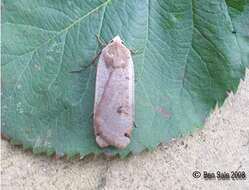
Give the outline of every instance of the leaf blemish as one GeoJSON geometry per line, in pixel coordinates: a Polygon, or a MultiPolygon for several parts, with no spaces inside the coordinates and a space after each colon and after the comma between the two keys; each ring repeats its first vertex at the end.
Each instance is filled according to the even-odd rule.
{"type": "Polygon", "coordinates": [[[162,107],[158,107],[156,110],[156,112],[160,113],[164,118],[169,119],[172,115],[173,114],[169,112],[164,108],[162,107]]]}

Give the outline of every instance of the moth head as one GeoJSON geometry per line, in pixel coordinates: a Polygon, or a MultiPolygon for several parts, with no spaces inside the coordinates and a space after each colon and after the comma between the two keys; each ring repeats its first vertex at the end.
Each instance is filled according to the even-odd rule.
{"type": "Polygon", "coordinates": [[[111,41],[111,43],[115,42],[119,43],[124,44],[124,43],[118,35],[114,37],[111,41]]]}

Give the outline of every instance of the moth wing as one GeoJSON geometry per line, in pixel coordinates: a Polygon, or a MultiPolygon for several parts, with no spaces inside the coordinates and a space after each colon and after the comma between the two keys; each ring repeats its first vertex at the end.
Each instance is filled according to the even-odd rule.
{"type": "MultiPolygon", "coordinates": [[[[100,58],[99,56],[99,61],[97,65],[96,77],[95,88],[94,106],[94,113],[96,112],[96,108],[99,103],[102,96],[105,88],[105,84],[107,83],[110,72],[110,69],[107,68],[103,58],[103,53],[101,53],[100,58]]],[[[105,51],[105,47],[102,51],[105,51]]]]}
{"type": "Polygon", "coordinates": [[[111,68],[107,68],[106,64],[101,57],[98,65],[97,72],[96,82],[95,101],[94,111],[95,115],[95,122],[94,126],[96,135],[101,134],[101,137],[98,136],[96,139],[98,143],[104,146],[111,145],[121,148],[126,147],[130,143],[130,139],[129,139],[133,125],[134,115],[134,69],[132,59],[130,55],[128,66],[112,70],[111,68]]]}

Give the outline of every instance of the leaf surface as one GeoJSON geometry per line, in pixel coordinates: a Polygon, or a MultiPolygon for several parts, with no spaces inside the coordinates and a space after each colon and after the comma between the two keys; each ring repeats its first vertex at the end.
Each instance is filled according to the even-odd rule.
{"type": "Polygon", "coordinates": [[[73,156],[77,154],[84,156],[88,154],[106,152],[126,156],[129,152],[138,153],[145,149],[152,149],[161,142],[168,142],[172,139],[191,133],[194,129],[203,127],[205,119],[217,103],[221,105],[224,101],[229,90],[235,92],[248,64],[248,49],[244,51],[244,47],[248,47],[248,28],[243,28],[244,23],[243,18],[248,18],[248,2],[240,1],[244,8],[238,7],[232,1],[202,0],[106,0],[66,1],[56,0],[52,1],[24,0],[16,1],[12,0],[2,2],[2,89],[2,133],[11,138],[13,143],[23,144],[24,148],[32,148],[35,153],[45,152],[49,155],[53,154],[73,156]],[[92,61],[99,50],[96,34],[108,41],[118,34],[124,40],[127,46],[139,52],[133,56],[136,76],[135,100],[136,104],[136,127],[133,131],[132,142],[125,150],[118,150],[110,148],[104,149],[98,148],[95,141],[91,116],[93,109],[95,78],[96,68],[92,67],[76,74],[69,71],[78,70],[92,61]],[[234,27],[238,32],[234,33],[234,27]]]}

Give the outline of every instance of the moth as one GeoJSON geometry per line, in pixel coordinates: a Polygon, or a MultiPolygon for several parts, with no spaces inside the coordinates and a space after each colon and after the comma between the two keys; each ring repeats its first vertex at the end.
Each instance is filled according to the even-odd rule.
{"type": "Polygon", "coordinates": [[[101,147],[113,146],[120,149],[125,148],[130,143],[131,134],[133,126],[134,118],[134,67],[130,50],[124,44],[120,37],[116,36],[102,49],[97,66],[95,90],[94,107],[94,114],[93,118],[94,122],[94,128],[97,144],[101,147]]]}

